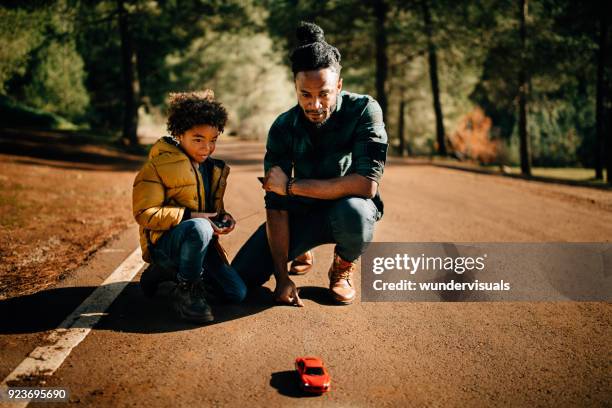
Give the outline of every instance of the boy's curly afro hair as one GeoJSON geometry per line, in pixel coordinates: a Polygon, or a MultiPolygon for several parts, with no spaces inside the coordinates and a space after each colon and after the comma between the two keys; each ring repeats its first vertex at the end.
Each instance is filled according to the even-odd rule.
{"type": "Polygon", "coordinates": [[[168,132],[174,137],[178,137],[194,126],[203,125],[209,125],[223,132],[228,119],[228,115],[226,110],[221,103],[216,101],[212,90],[207,89],[203,91],[193,92],[170,93],[169,100],[167,127],[168,132]]]}

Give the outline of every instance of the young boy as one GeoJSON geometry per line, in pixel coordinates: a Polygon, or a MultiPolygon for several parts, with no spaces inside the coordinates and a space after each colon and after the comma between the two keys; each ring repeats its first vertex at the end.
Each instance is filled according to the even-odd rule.
{"type": "Polygon", "coordinates": [[[140,241],[144,260],[152,264],[143,272],[140,282],[145,295],[149,297],[154,295],[160,282],[174,280],[178,282],[173,294],[173,304],[179,318],[199,323],[214,321],[211,309],[206,299],[208,287],[215,287],[226,300],[240,303],[246,295],[246,288],[240,277],[229,265],[226,254],[219,242],[218,235],[229,234],[234,228],[236,223],[232,216],[225,211],[223,200],[229,168],[223,161],[209,157],[214,153],[218,136],[223,132],[227,119],[227,113],[224,107],[214,99],[213,91],[207,90],[203,92],[178,93],[170,94],[170,99],[167,129],[172,137],[166,136],[158,140],[151,149],[148,160],[135,178],[133,189],[133,214],[140,227],[140,241]]]}

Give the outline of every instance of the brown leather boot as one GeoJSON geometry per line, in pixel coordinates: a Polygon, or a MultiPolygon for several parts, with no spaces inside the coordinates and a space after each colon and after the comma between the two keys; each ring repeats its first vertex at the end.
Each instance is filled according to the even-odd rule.
{"type": "Polygon", "coordinates": [[[332,265],[329,270],[328,274],[330,281],[329,287],[334,300],[342,304],[350,304],[354,300],[356,292],[353,286],[353,273],[355,269],[355,263],[343,260],[339,255],[335,254],[332,265]]]}
{"type": "Polygon", "coordinates": [[[312,251],[308,251],[301,255],[300,255],[293,260],[290,267],[289,274],[294,275],[302,275],[308,272],[312,268],[314,261],[314,255],[312,251]]]}

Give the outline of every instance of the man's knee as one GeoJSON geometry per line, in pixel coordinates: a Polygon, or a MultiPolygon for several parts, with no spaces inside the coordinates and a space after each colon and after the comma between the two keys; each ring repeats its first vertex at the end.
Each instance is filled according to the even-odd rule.
{"type": "Polygon", "coordinates": [[[353,261],[361,255],[373,237],[374,227],[377,217],[377,208],[371,200],[357,197],[349,197],[337,201],[331,211],[330,216],[330,221],[335,241],[337,245],[335,250],[344,260],[353,261]]]}
{"type": "Polygon", "coordinates": [[[371,200],[359,197],[348,197],[336,200],[330,211],[330,215],[332,226],[336,229],[358,233],[372,230],[374,224],[376,220],[376,208],[371,200]]]}

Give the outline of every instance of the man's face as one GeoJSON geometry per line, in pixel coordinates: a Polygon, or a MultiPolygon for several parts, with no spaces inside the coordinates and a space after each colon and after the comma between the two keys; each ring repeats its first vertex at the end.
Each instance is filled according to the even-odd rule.
{"type": "Polygon", "coordinates": [[[342,88],[342,80],[337,72],[330,68],[326,68],[319,70],[298,72],[295,78],[295,86],[298,99],[298,103],[303,110],[307,119],[314,124],[320,126],[329,119],[335,108],[338,94],[342,88]]]}
{"type": "Polygon", "coordinates": [[[196,125],[178,137],[181,146],[192,160],[198,163],[202,163],[214,152],[219,132],[215,127],[208,125],[196,125]]]}

